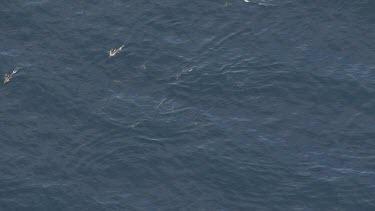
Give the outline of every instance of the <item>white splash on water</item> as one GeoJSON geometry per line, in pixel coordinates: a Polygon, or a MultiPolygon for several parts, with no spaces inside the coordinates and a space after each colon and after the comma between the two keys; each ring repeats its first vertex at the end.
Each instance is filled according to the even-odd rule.
{"type": "Polygon", "coordinates": [[[116,49],[117,48],[111,49],[109,52],[108,50],[109,57],[112,57],[121,52],[124,46],[123,44],[122,46],[116,49]]]}
{"type": "Polygon", "coordinates": [[[10,74],[5,74],[4,79],[4,84],[10,82],[10,81],[17,72],[21,69],[20,67],[16,67],[10,74]]]}

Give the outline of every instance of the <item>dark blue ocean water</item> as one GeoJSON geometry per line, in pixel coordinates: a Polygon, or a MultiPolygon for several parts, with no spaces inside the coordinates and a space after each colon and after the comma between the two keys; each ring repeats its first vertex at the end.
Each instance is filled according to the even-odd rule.
{"type": "Polygon", "coordinates": [[[9,83],[0,86],[0,211],[161,211],[314,210],[375,210],[375,0],[252,0],[248,3],[242,0],[163,0],[157,1],[135,0],[0,0],[0,74],[7,74],[17,67],[22,67],[9,83]],[[124,50],[114,57],[108,58],[107,51],[125,45],[124,50]]]}

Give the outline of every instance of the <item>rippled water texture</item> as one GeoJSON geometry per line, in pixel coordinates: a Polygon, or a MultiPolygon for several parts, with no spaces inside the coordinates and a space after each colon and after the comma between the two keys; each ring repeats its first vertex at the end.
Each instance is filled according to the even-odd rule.
{"type": "Polygon", "coordinates": [[[17,67],[22,67],[10,82],[0,87],[0,211],[28,211],[75,210],[79,211],[208,210],[216,211],[251,210],[375,210],[375,0],[315,0],[253,0],[248,3],[242,0],[162,0],[158,1],[92,0],[2,0],[0,10],[0,74],[7,74],[17,67]],[[107,51],[125,45],[123,51],[108,59],[107,51]]]}

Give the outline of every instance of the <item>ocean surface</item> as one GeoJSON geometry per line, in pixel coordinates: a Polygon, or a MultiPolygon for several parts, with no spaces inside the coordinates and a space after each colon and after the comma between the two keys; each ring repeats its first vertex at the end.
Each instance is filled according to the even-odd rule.
{"type": "Polygon", "coordinates": [[[249,0],[161,0],[157,1],[141,0],[0,0],[0,75],[9,74],[16,68],[21,68],[8,83],[0,85],[0,211],[181,211],[320,210],[334,211],[355,210],[375,210],[375,0],[249,0]],[[108,58],[108,50],[126,45],[116,56],[108,58]]]}

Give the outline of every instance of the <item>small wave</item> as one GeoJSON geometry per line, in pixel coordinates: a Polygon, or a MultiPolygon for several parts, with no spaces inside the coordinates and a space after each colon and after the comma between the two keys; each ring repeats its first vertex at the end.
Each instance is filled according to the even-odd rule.
{"type": "Polygon", "coordinates": [[[244,0],[244,2],[249,3],[253,3],[263,6],[275,6],[280,4],[284,4],[292,1],[284,1],[280,2],[282,1],[270,0],[244,0]]]}

